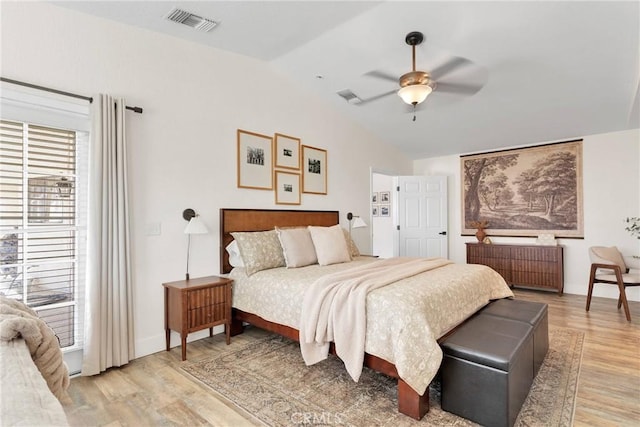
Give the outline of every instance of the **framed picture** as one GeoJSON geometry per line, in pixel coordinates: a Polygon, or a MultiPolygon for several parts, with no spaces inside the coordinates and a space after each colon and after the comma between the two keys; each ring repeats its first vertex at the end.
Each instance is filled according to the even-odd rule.
{"type": "Polygon", "coordinates": [[[275,167],[288,169],[299,170],[300,168],[300,139],[282,134],[276,133],[274,137],[275,147],[275,167]]]}
{"type": "Polygon", "coordinates": [[[386,192],[380,192],[380,203],[390,203],[390,192],[388,191],[384,191],[386,192]]]}
{"type": "Polygon", "coordinates": [[[380,216],[386,217],[390,216],[390,205],[380,205],[380,216]]]}
{"type": "Polygon", "coordinates": [[[379,216],[379,209],[378,205],[372,205],[372,216],[379,216]]]}
{"type": "Polygon", "coordinates": [[[304,145],[302,145],[302,193],[321,194],[327,194],[327,151],[322,149],[304,145]]]}
{"type": "Polygon", "coordinates": [[[272,149],[273,141],[271,137],[264,135],[238,129],[237,134],[237,186],[240,188],[248,188],[266,190],[273,190],[273,166],[272,149]]]}
{"type": "Polygon", "coordinates": [[[372,195],[371,199],[371,203],[378,203],[378,192],[373,192],[372,195]]]}
{"type": "Polygon", "coordinates": [[[275,203],[283,205],[301,205],[300,188],[300,174],[282,171],[275,171],[275,203]]]}
{"type": "Polygon", "coordinates": [[[486,223],[486,234],[500,236],[528,236],[535,237],[541,234],[553,234],[557,237],[584,238],[583,208],[582,139],[524,148],[461,156],[462,198],[462,235],[473,235],[478,225],[486,223]]]}

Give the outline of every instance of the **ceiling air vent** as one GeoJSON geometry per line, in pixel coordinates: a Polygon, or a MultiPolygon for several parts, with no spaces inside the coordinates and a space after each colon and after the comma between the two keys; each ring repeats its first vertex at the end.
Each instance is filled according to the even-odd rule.
{"type": "Polygon", "coordinates": [[[338,95],[344,99],[350,104],[358,104],[362,102],[362,100],[354,93],[349,89],[345,89],[338,92],[337,93],[338,95]]]}
{"type": "Polygon", "coordinates": [[[178,8],[174,8],[165,18],[169,20],[178,23],[183,24],[201,31],[205,32],[209,31],[219,24],[218,22],[205,18],[199,16],[194,14],[178,8]]]}

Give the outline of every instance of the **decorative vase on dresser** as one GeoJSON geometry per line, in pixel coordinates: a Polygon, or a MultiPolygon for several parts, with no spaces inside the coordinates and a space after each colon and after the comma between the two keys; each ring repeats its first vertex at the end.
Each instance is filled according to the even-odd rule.
{"type": "Polygon", "coordinates": [[[469,223],[473,227],[477,229],[476,236],[477,239],[479,243],[483,243],[485,238],[487,237],[487,235],[485,231],[485,229],[488,225],[488,221],[473,221],[469,223]]]}

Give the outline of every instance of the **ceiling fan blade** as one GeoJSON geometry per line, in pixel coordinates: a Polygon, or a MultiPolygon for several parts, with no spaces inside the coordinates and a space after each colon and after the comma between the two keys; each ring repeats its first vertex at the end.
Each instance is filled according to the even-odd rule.
{"type": "Polygon", "coordinates": [[[478,92],[483,86],[481,85],[460,84],[448,83],[444,83],[436,82],[435,88],[434,92],[438,93],[438,92],[455,94],[462,95],[472,95],[478,92]]]}
{"type": "Polygon", "coordinates": [[[355,105],[361,105],[378,100],[389,95],[397,93],[397,89],[393,89],[393,90],[377,95],[371,97],[366,99],[362,99],[362,101],[355,105]]]}
{"type": "Polygon", "coordinates": [[[436,81],[440,79],[446,75],[462,67],[474,63],[467,59],[460,57],[456,57],[454,56],[443,64],[430,71],[430,75],[431,79],[436,81]]]}
{"type": "Polygon", "coordinates": [[[382,71],[376,70],[365,73],[364,75],[378,78],[390,81],[392,81],[397,84],[399,83],[399,77],[395,76],[392,75],[382,71]]]}

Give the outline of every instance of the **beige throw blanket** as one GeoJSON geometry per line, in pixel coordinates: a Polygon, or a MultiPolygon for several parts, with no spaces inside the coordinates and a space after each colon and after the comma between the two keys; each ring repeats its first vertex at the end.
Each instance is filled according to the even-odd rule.
{"type": "Polygon", "coordinates": [[[67,403],[71,400],[67,392],[70,381],[67,367],[64,363],[58,340],[53,331],[34,311],[19,301],[0,295],[0,340],[9,341],[21,336],[25,341],[35,365],[41,373],[52,393],[63,403],[67,403]]]}
{"type": "Polygon", "coordinates": [[[358,381],[363,367],[366,331],[366,297],[369,292],[408,277],[452,263],[451,261],[441,258],[415,258],[401,257],[387,259],[322,277],[312,284],[305,294],[302,306],[299,334],[301,352],[306,364],[311,365],[327,358],[329,350],[330,342],[334,342],[337,355],[342,359],[348,372],[354,381],[358,381]]]}

